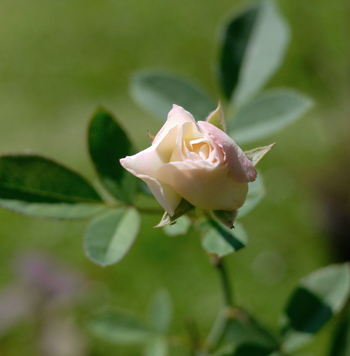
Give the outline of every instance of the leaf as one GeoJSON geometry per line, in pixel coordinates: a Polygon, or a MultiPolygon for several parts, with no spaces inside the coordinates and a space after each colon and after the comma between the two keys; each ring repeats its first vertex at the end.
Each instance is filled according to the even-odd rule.
{"type": "Polygon", "coordinates": [[[125,132],[108,112],[101,108],[95,113],[90,122],[88,130],[88,140],[90,156],[97,172],[103,184],[112,195],[123,202],[132,202],[137,188],[137,178],[124,169],[120,164],[119,160],[134,153],[132,145],[125,132]]]}
{"type": "Polygon", "coordinates": [[[235,351],[244,345],[253,345],[270,351],[278,348],[278,342],[276,337],[267,329],[261,325],[246,312],[242,309],[232,308],[229,310],[225,310],[224,314],[220,313],[215,323],[213,329],[214,333],[209,334],[206,343],[210,346],[216,345],[217,343],[216,339],[217,337],[216,333],[223,336],[220,340],[222,345],[220,349],[211,356],[231,356],[236,355],[235,351]]]}
{"type": "Polygon", "coordinates": [[[247,157],[252,163],[255,167],[259,161],[274,147],[276,143],[274,143],[267,146],[255,148],[255,149],[247,151],[244,152],[247,157]]]}
{"type": "Polygon", "coordinates": [[[170,324],[172,317],[172,305],[171,300],[169,294],[166,290],[162,289],[157,291],[150,302],[148,308],[148,315],[149,325],[156,331],[160,333],[167,333],[169,329],[170,324]]]}
{"type": "Polygon", "coordinates": [[[235,102],[241,103],[245,102],[255,94],[262,88],[278,69],[282,63],[290,38],[289,28],[286,22],[278,11],[273,1],[262,1],[246,10],[230,21],[225,28],[220,45],[221,49],[219,57],[219,81],[227,99],[235,102]]]}
{"type": "Polygon", "coordinates": [[[245,216],[246,215],[258,205],[264,197],[266,193],[265,187],[264,185],[263,176],[261,172],[258,172],[258,175],[256,180],[248,185],[249,187],[248,195],[244,204],[238,211],[238,217],[239,219],[245,216]]]}
{"type": "Polygon", "coordinates": [[[103,208],[102,201],[93,187],[82,177],[78,174],[56,162],[42,156],[30,154],[13,154],[0,156],[0,206],[6,209],[29,215],[38,217],[59,218],[82,218],[90,216],[96,213],[103,208]]]}
{"type": "Polygon", "coordinates": [[[85,249],[88,257],[93,261],[101,266],[105,266],[113,264],[119,261],[124,257],[131,247],[136,238],[140,228],[141,218],[136,208],[128,207],[113,210],[97,217],[91,221],[85,234],[85,249]]]}
{"type": "Polygon", "coordinates": [[[190,211],[194,209],[194,206],[190,203],[184,199],[182,199],[180,203],[177,208],[176,208],[173,216],[170,216],[166,211],[164,214],[159,224],[154,227],[155,228],[163,227],[166,225],[170,224],[174,224],[178,218],[179,218],[190,211]]]}
{"type": "Polygon", "coordinates": [[[125,313],[114,311],[109,311],[94,317],[89,323],[90,330],[97,336],[105,340],[116,344],[127,345],[138,344],[147,342],[148,338],[152,335],[151,331],[147,328],[143,322],[135,317],[125,313]]]}
{"type": "Polygon", "coordinates": [[[167,340],[164,336],[160,335],[158,335],[148,340],[143,355],[146,356],[167,356],[168,354],[168,344],[167,340]]]}
{"type": "Polygon", "coordinates": [[[165,225],[163,228],[164,232],[169,236],[185,235],[191,225],[191,220],[185,215],[184,215],[175,221],[177,223],[165,225]]]}
{"type": "Polygon", "coordinates": [[[229,322],[225,334],[225,341],[231,343],[237,346],[247,344],[254,344],[261,347],[268,349],[273,349],[277,348],[278,343],[276,337],[272,335],[270,331],[261,325],[252,317],[243,310],[238,310],[236,317],[232,318],[229,322]]]}
{"type": "Polygon", "coordinates": [[[248,238],[247,234],[241,225],[239,224],[236,225],[234,231],[224,226],[219,224],[215,221],[209,219],[209,223],[201,224],[200,228],[206,232],[202,240],[202,247],[209,253],[215,254],[220,257],[224,256],[237,251],[246,246],[248,242],[248,238]]]}
{"type": "Polygon", "coordinates": [[[236,115],[234,120],[228,123],[228,134],[237,142],[241,144],[245,144],[256,140],[264,138],[282,129],[291,124],[307,112],[313,105],[311,100],[305,96],[291,90],[285,89],[269,90],[257,98],[248,103],[239,110],[236,115]]]}
{"type": "Polygon", "coordinates": [[[273,349],[266,348],[262,346],[253,344],[244,344],[240,346],[229,356],[269,356],[273,354],[275,350],[273,349]]]}
{"type": "Polygon", "coordinates": [[[27,215],[35,217],[43,218],[66,219],[79,219],[88,218],[94,215],[102,212],[108,208],[104,204],[86,204],[80,203],[76,204],[60,203],[51,204],[49,203],[28,203],[23,201],[13,200],[6,200],[0,199],[0,206],[6,209],[10,210],[27,215]]]}
{"type": "Polygon", "coordinates": [[[235,346],[232,344],[227,344],[221,347],[216,351],[215,352],[210,354],[210,356],[231,356],[233,353],[235,349],[235,346]]]}
{"type": "Polygon", "coordinates": [[[224,132],[226,132],[226,124],[223,110],[221,104],[221,102],[219,102],[219,104],[216,110],[209,114],[209,115],[206,120],[209,123],[213,125],[218,128],[224,132]]]}
{"type": "Polygon", "coordinates": [[[215,110],[215,103],[201,88],[184,78],[167,73],[147,71],[149,72],[139,72],[134,75],[130,83],[130,95],[140,106],[163,122],[167,119],[168,112],[172,109],[173,103],[181,106],[192,114],[196,120],[204,120],[211,111],[215,110]]]}
{"type": "Polygon", "coordinates": [[[329,356],[346,356],[350,355],[350,310],[348,306],[347,311],[344,317],[339,325],[335,330],[333,336],[332,343],[330,351],[329,356]]]}
{"type": "Polygon", "coordinates": [[[287,352],[293,352],[309,341],[313,335],[319,331],[329,320],[341,310],[349,297],[350,291],[350,269],[348,264],[340,264],[326,267],[316,271],[301,280],[299,286],[294,293],[288,303],[283,318],[283,330],[284,334],[283,349],[287,352]]]}
{"type": "Polygon", "coordinates": [[[147,185],[143,180],[139,179],[138,188],[139,191],[145,195],[148,196],[154,197],[151,191],[147,185]]]}
{"type": "Polygon", "coordinates": [[[78,174],[52,160],[37,155],[27,154],[15,154],[0,156],[0,199],[7,199],[38,203],[55,203],[59,202],[70,203],[100,203],[101,199],[96,192],[88,182],[78,174]]]}

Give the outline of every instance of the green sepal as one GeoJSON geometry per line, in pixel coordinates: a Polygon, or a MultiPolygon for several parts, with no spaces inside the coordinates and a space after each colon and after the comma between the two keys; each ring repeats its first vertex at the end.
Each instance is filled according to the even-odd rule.
{"type": "Polygon", "coordinates": [[[234,225],[233,224],[237,216],[237,210],[231,211],[217,210],[213,210],[213,214],[216,219],[217,219],[223,224],[230,229],[234,229],[234,225]]]}
{"type": "Polygon", "coordinates": [[[154,140],[155,136],[152,135],[148,129],[147,131],[147,135],[151,143],[152,144],[154,140]]]}
{"type": "Polygon", "coordinates": [[[252,162],[255,167],[259,161],[276,145],[276,142],[266,146],[260,147],[247,151],[244,152],[248,159],[252,162]]]}
{"type": "Polygon", "coordinates": [[[194,206],[190,203],[184,199],[182,199],[180,203],[176,209],[173,216],[170,216],[166,211],[164,214],[159,224],[154,227],[155,228],[163,227],[163,226],[176,223],[176,220],[185,214],[194,209],[194,206]]]}
{"type": "Polygon", "coordinates": [[[191,221],[190,218],[184,215],[176,221],[176,224],[171,225],[169,224],[164,226],[163,230],[167,236],[185,235],[187,233],[191,225],[191,221]]]}
{"type": "Polygon", "coordinates": [[[217,108],[215,111],[211,112],[206,121],[211,124],[215,126],[221,130],[221,131],[226,132],[226,124],[224,114],[221,103],[221,101],[220,100],[217,108]]]}

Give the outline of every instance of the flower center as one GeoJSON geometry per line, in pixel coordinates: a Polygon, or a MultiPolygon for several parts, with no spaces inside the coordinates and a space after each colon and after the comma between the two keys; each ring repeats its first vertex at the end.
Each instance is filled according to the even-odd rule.
{"type": "Polygon", "coordinates": [[[202,160],[206,160],[209,158],[210,148],[208,143],[201,140],[194,140],[190,142],[192,150],[191,150],[192,152],[197,154],[202,160]],[[196,142],[196,141],[200,141],[201,142],[196,142]]]}
{"type": "Polygon", "coordinates": [[[197,161],[204,160],[208,160],[210,157],[210,153],[212,148],[210,144],[205,138],[198,138],[200,139],[186,140],[185,143],[187,153],[187,157],[193,160],[197,161]]]}

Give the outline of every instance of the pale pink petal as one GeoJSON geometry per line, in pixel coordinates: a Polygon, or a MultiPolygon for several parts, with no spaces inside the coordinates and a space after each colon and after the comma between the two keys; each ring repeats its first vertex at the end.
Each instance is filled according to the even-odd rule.
{"type": "Polygon", "coordinates": [[[230,173],[231,177],[239,183],[245,183],[252,182],[257,178],[257,173],[253,165],[241,149],[227,134],[208,122],[201,121],[197,124],[214,140],[214,142],[222,148],[223,151],[226,156],[226,164],[230,169],[230,173]]]}
{"type": "Polygon", "coordinates": [[[132,174],[146,182],[152,193],[163,208],[171,215],[173,215],[176,208],[180,202],[181,198],[173,189],[165,183],[158,181],[158,171],[160,167],[169,161],[172,154],[172,150],[175,145],[177,130],[176,126],[174,128],[167,132],[163,140],[157,142],[156,144],[137,154],[132,156],[128,156],[120,160],[121,165],[132,174]]]}
{"type": "Polygon", "coordinates": [[[126,157],[120,160],[121,165],[128,171],[136,176],[143,175],[151,177],[157,179],[157,172],[160,167],[165,163],[169,162],[176,139],[177,129],[175,126],[174,128],[166,133],[163,140],[159,141],[154,145],[151,146],[135,155],[126,157]]]}
{"type": "Polygon", "coordinates": [[[161,158],[156,151],[155,147],[152,146],[147,149],[138,153],[138,154],[132,156],[128,156],[120,160],[120,165],[131,173],[138,177],[141,175],[148,176],[154,176],[158,170],[163,164],[163,162],[161,158]]]}
{"type": "Polygon", "coordinates": [[[175,210],[179,204],[182,198],[173,188],[164,182],[160,182],[153,178],[147,176],[139,175],[138,178],[144,180],[147,185],[158,202],[169,215],[173,217],[175,210]]]}
{"type": "Polygon", "coordinates": [[[176,126],[180,127],[187,122],[189,122],[195,125],[195,121],[192,115],[180,106],[174,104],[172,109],[168,114],[167,120],[163,126],[157,134],[154,139],[153,144],[157,142],[158,140],[162,140],[166,133],[174,127],[176,126]]]}
{"type": "Polygon", "coordinates": [[[172,162],[162,166],[158,172],[159,178],[173,187],[178,194],[195,206],[204,209],[233,211],[241,207],[245,201],[248,190],[248,184],[241,184],[234,180],[230,176],[230,169],[226,166],[218,167],[214,169],[208,168],[201,168],[195,167],[185,162],[172,162]]]}

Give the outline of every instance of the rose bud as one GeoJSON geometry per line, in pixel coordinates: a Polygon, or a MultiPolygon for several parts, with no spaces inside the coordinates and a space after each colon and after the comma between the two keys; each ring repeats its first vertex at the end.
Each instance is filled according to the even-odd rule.
{"type": "Polygon", "coordinates": [[[166,122],[155,137],[151,146],[135,155],[126,157],[120,160],[122,166],[137,177],[144,180],[159,203],[169,215],[173,216],[176,209],[183,198],[196,207],[207,210],[215,210],[234,211],[241,207],[245,201],[248,190],[248,184],[256,179],[257,173],[253,165],[238,145],[224,132],[210,123],[202,121],[196,122],[191,114],[179,106],[173,105],[166,122]]]}

